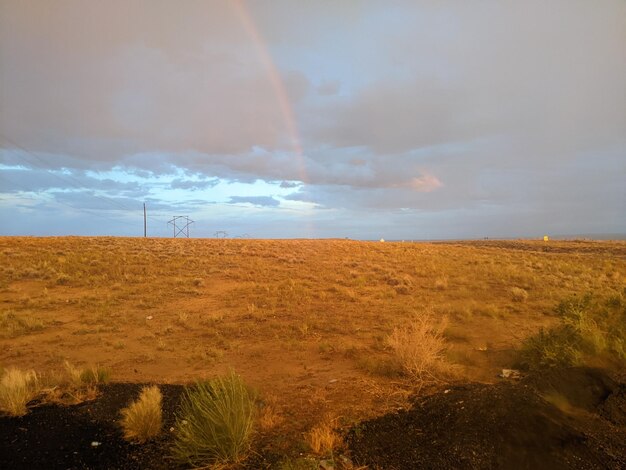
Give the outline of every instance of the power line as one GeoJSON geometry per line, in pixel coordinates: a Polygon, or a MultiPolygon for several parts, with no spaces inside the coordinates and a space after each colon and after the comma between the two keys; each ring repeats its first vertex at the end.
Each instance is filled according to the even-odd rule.
{"type": "MultiPolygon", "coordinates": [[[[85,185],[76,178],[71,175],[59,175],[56,171],[49,163],[39,156],[13,141],[5,136],[0,134],[0,137],[6,142],[42,163],[45,169],[49,170],[51,175],[76,189],[82,190],[89,189],[85,187],[85,185]]],[[[130,208],[115,200],[110,198],[101,197],[93,192],[91,196],[113,206],[117,209],[134,211],[137,209],[130,208]]],[[[14,154],[19,158],[25,161],[31,164],[33,163],[18,154],[14,154]]]]}
{"type": "MultiPolygon", "coordinates": [[[[20,150],[27,155],[42,165],[38,165],[48,171],[50,175],[65,183],[65,187],[69,186],[78,190],[90,190],[85,184],[70,174],[59,174],[57,169],[53,167],[50,163],[40,156],[21,145],[1,134],[0,138],[16,149],[20,150]]],[[[132,208],[114,199],[97,195],[95,190],[91,189],[91,197],[101,201],[109,206],[113,210],[119,210],[135,212],[140,208],[132,208]]],[[[82,212],[102,218],[119,222],[120,220],[109,217],[90,209],[77,207],[63,202],[56,197],[53,202],[71,208],[72,210],[82,212]]],[[[164,224],[168,224],[172,221],[166,221],[163,216],[144,214],[144,219],[150,219],[164,224]]],[[[176,231],[177,227],[175,223],[175,235],[185,234],[189,237],[189,225],[195,222],[185,216],[187,221],[186,225],[183,228],[184,232],[176,231]]],[[[17,153],[12,154],[34,168],[38,166],[22,154],[17,153]]],[[[38,191],[33,189],[29,189],[30,192],[37,193],[38,191]]],[[[8,181],[5,177],[1,179],[8,181]]],[[[174,219],[182,217],[178,216],[174,219]]]]}
{"type": "MultiPolygon", "coordinates": [[[[79,190],[83,190],[87,189],[84,184],[77,179],[70,175],[66,175],[62,176],[56,172],[49,163],[39,156],[20,145],[3,135],[0,136],[3,140],[41,163],[45,169],[49,171],[49,174],[53,176],[67,185],[79,190]]],[[[66,203],[55,197],[54,203],[68,207],[74,211],[82,212],[94,216],[113,221],[117,223],[124,223],[122,220],[107,216],[99,212],[86,208],[77,207],[66,203]]],[[[105,198],[98,195],[92,191],[92,197],[103,202],[116,210],[133,211],[137,209],[132,209],[110,198],[105,198]]],[[[29,160],[22,155],[14,153],[15,156],[33,166],[33,162],[29,160]]],[[[31,188],[27,188],[30,192],[37,193],[37,191],[31,188]]],[[[8,181],[5,177],[1,179],[8,181]]]]}
{"type": "MultiPolygon", "coordinates": [[[[83,212],[87,214],[109,220],[110,221],[114,221],[117,223],[126,223],[118,218],[109,217],[99,212],[94,212],[94,209],[83,208],[79,208],[66,203],[59,200],[55,198],[53,202],[60,205],[66,206],[74,211],[83,212]]],[[[1,179],[7,182],[11,182],[5,178],[0,174],[0,179],[1,179]]],[[[33,189],[27,189],[28,192],[37,193],[37,191],[33,189]]]]}

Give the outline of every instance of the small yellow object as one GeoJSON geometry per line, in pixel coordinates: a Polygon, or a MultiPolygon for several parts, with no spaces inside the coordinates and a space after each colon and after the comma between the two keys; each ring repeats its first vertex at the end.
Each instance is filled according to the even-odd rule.
{"type": "Polygon", "coordinates": [[[549,239],[548,235],[544,235],[543,238],[544,242],[548,242],[549,240],[549,239]]]}

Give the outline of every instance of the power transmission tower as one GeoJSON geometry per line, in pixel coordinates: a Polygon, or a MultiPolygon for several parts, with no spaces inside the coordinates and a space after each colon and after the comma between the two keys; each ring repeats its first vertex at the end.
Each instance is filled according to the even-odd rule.
{"type": "Polygon", "coordinates": [[[171,224],[173,225],[174,238],[176,238],[180,235],[185,236],[183,237],[189,238],[189,227],[194,221],[187,216],[174,216],[172,220],[168,221],[168,225],[171,224]]]}
{"type": "Polygon", "coordinates": [[[215,238],[226,238],[228,235],[229,234],[225,231],[217,231],[213,234],[217,237],[215,238]]]}

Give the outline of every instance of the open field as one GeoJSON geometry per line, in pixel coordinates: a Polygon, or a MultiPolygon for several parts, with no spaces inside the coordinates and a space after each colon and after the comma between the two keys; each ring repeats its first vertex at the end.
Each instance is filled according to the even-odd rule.
{"type": "MultiPolygon", "coordinates": [[[[521,343],[528,337],[559,322],[554,309],[564,299],[589,292],[599,298],[622,297],[626,286],[626,242],[593,242],[494,241],[439,243],[386,243],[339,240],[233,240],[94,238],[0,238],[0,367],[14,366],[43,373],[63,370],[65,360],[78,366],[101,365],[111,370],[113,382],[188,383],[234,370],[259,392],[265,405],[258,438],[259,447],[290,456],[310,451],[306,438],[312,429],[329,420],[342,428],[405,406],[416,391],[416,382],[402,368],[390,338],[414,319],[426,315],[441,328],[444,371],[429,380],[422,392],[452,382],[497,382],[500,370],[514,366],[521,343]]],[[[599,359],[598,365],[613,368],[613,363],[599,359]]]]}

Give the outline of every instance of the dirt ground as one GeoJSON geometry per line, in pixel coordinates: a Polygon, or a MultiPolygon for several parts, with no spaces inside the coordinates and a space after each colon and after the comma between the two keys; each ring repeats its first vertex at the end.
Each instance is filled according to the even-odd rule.
{"type": "Polygon", "coordinates": [[[503,469],[623,469],[626,465],[626,385],[617,383],[598,370],[586,369],[570,369],[557,372],[553,371],[539,380],[530,378],[519,383],[505,382],[493,385],[477,384],[458,385],[419,400],[410,410],[388,415],[364,422],[350,431],[348,442],[355,461],[375,468],[394,469],[422,468],[427,469],[495,468],[503,469]],[[546,399],[546,392],[560,392],[563,399],[558,407],[546,399]]]}
{"type": "Polygon", "coordinates": [[[261,431],[262,452],[293,457],[308,453],[305,434],[327,416],[335,417],[342,430],[410,405],[416,388],[399,370],[385,340],[392,330],[426,311],[449,320],[444,335],[447,341],[446,360],[453,372],[449,384],[498,382],[497,373],[514,362],[517,348],[526,337],[555,322],[554,307],[562,298],[583,292],[620,293],[626,284],[626,242],[582,242],[494,241],[439,243],[380,243],[343,240],[232,240],[0,237],[0,366],[33,369],[41,374],[62,370],[65,360],[77,366],[97,364],[110,368],[114,382],[183,384],[234,369],[265,398],[275,416],[270,427],[261,431]]]}
{"type": "MultiPolygon", "coordinates": [[[[459,469],[463,468],[536,469],[623,469],[626,465],[626,384],[617,382],[598,369],[574,368],[492,385],[480,384],[456,385],[417,399],[411,408],[356,424],[346,431],[344,454],[350,456],[354,464],[383,469],[459,469]],[[555,393],[562,397],[558,404],[548,397],[555,393]]],[[[0,468],[25,469],[155,469],[178,468],[167,456],[173,439],[174,413],[184,387],[176,385],[162,385],[165,433],[155,441],[140,446],[125,442],[117,422],[120,410],[136,396],[140,388],[138,384],[116,383],[104,386],[98,399],[70,407],[50,406],[36,407],[25,417],[0,419],[0,468]]],[[[281,456],[256,441],[254,455],[243,464],[244,469],[281,468],[281,456]]]]}
{"type": "MultiPolygon", "coordinates": [[[[172,467],[172,462],[167,459],[168,448],[171,444],[171,433],[166,432],[158,439],[142,445],[133,445],[124,440],[118,424],[120,410],[137,396],[141,387],[137,384],[115,383],[101,387],[99,399],[71,406],[45,406],[35,407],[25,417],[0,419],[0,468],[29,470],[42,469],[164,469],[172,467]]],[[[163,398],[164,428],[169,429],[174,423],[174,413],[183,389],[181,385],[160,385],[163,398]]]]}

